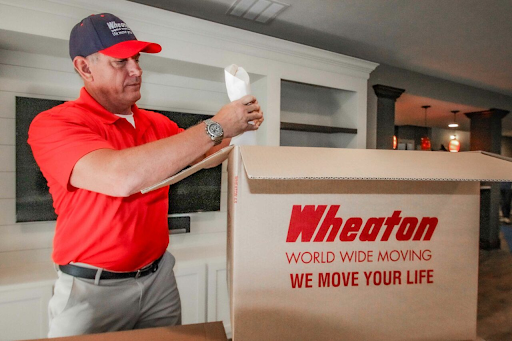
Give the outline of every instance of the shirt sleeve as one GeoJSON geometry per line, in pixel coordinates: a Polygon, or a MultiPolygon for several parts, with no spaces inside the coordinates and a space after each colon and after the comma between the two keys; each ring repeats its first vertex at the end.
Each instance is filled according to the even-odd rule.
{"type": "Polygon", "coordinates": [[[164,134],[160,138],[173,136],[182,132],[186,130],[178,126],[176,123],[166,116],[160,113],[139,109],[139,110],[150,115],[149,117],[154,124],[156,129],[160,131],[159,133],[164,134]]]}
{"type": "Polygon", "coordinates": [[[73,188],[69,183],[70,176],[77,161],[85,155],[95,150],[102,149],[115,149],[112,145],[91,128],[85,121],[81,121],[74,115],[63,115],[59,113],[43,112],[37,116],[30,125],[28,142],[31,146],[34,157],[42,172],[48,182],[54,180],[63,187],[72,190],[73,188]]]}

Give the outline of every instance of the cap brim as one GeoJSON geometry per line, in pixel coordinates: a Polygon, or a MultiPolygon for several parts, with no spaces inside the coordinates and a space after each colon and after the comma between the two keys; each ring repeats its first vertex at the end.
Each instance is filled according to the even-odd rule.
{"type": "Polygon", "coordinates": [[[116,58],[128,58],[133,56],[140,52],[151,53],[159,53],[163,48],[158,44],[154,43],[135,40],[129,40],[114,45],[108,48],[104,49],[99,52],[108,56],[116,58]]]}

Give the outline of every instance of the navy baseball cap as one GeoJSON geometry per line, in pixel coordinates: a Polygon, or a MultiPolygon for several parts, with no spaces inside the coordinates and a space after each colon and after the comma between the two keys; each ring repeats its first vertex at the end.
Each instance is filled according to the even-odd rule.
{"type": "Polygon", "coordinates": [[[116,58],[128,58],[135,55],[140,52],[152,53],[156,53],[160,52],[162,48],[159,44],[137,40],[134,34],[128,26],[120,18],[108,13],[102,13],[86,17],[73,28],[70,35],[69,48],[70,56],[72,60],[77,56],[86,57],[97,52],[116,58]]]}

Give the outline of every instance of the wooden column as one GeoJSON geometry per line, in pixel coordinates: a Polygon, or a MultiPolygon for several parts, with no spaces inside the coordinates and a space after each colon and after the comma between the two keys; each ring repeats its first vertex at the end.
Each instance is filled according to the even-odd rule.
{"type": "Polygon", "coordinates": [[[373,86],[374,91],[378,98],[377,105],[377,116],[376,149],[393,149],[393,138],[395,131],[395,102],[405,90],[388,86],[378,84],[373,86]]]}
{"type": "MultiPolygon", "coordinates": [[[[502,120],[510,111],[498,109],[490,109],[485,111],[466,113],[465,115],[471,120],[470,125],[470,150],[475,151],[479,150],[491,152],[497,154],[501,154],[502,120]]],[[[500,248],[500,241],[499,237],[500,225],[499,221],[500,199],[500,189],[499,183],[491,182],[481,184],[480,231],[480,247],[483,249],[496,249],[500,248]]]]}

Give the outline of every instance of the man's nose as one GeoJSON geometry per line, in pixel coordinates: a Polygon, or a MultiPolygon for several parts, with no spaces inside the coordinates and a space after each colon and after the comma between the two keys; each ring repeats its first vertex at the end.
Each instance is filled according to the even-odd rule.
{"type": "Polygon", "coordinates": [[[128,61],[128,65],[129,75],[131,76],[140,77],[142,74],[142,70],[137,60],[133,59],[129,59],[128,61]]]}

